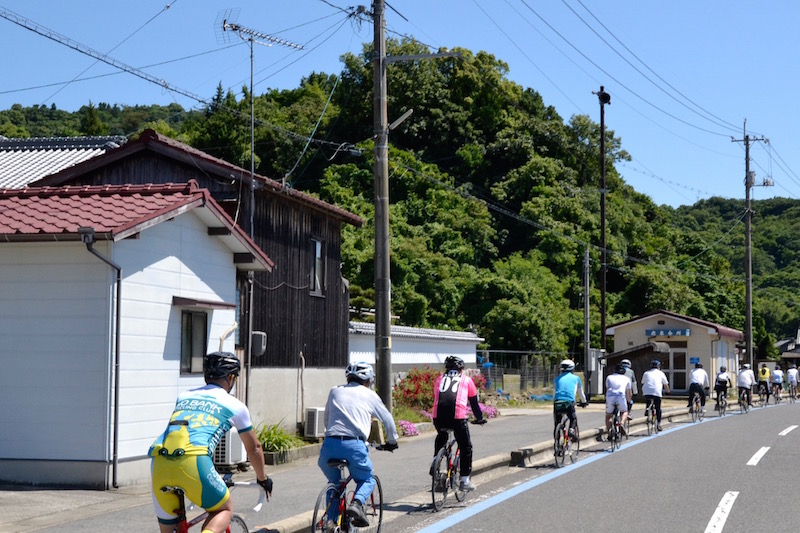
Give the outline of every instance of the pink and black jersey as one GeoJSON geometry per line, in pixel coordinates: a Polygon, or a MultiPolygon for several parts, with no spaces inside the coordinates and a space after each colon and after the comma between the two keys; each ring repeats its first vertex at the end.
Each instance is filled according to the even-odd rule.
{"type": "Polygon", "coordinates": [[[451,370],[439,376],[434,383],[434,395],[433,418],[444,420],[462,420],[467,418],[469,397],[477,396],[477,389],[472,379],[456,370],[451,370]]]}

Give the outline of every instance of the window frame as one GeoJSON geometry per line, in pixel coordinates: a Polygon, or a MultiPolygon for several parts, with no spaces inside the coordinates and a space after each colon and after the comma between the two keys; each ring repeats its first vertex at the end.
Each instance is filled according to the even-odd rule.
{"type": "Polygon", "coordinates": [[[209,314],[207,311],[196,309],[181,309],[181,340],[180,363],[180,373],[183,375],[195,375],[203,373],[203,359],[206,353],[208,340],[209,314]],[[196,331],[201,326],[202,331],[196,331]]]}
{"type": "Polygon", "coordinates": [[[309,294],[316,296],[323,296],[325,293],[326,266],[325,247],[325,243],[322,239],[310,238],[310,262],[309,285],[309,294]]]}

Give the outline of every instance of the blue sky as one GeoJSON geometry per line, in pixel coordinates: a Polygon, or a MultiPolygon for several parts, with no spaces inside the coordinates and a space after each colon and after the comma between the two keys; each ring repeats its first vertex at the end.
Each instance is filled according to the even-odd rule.
{"type": "MultiPolygon", "coordinates": [[[[711,196],[744,198],[745,153],[743,144],[744,128],[752,138],[769,138],[769,142],[753,142],[750,167],[758,184],[769,178],[775,186],[753,188],[754,200],[775,196],[800,198],[800,107],[797,103],[800,70],[792,59],[799,43],[795,26],[800,18],[800,2],[784,1],[763,3],[728,0],[654,2],[633,0],[393,0],[387,10],[388,36],[411,36],[435,49],[458,46],[488,52],[509,64],[508,79],[535,90],[566,120],[577,113],[601,120],[596,92],[602,84],[613,99],[605,109],[605,121],[635,160],[616,165],[626,182],[659,204],[686,205],[711,196]]],[[[218,84],[237,90],[250,80],[249,47],[234,34],[224,43],[216,21],[221,11],[234,10],[238,24],[306,46],[303,52],[277,45],[255,47],[256,93],[272,88],[290,89],[311,72],[339,73],[342,53],[359,53],[363,43],[372,41],[372,24],[349,21],[340,9],[359,4],[334,0],[255,1],[167,0],[110,1],[5,0],[0,10],[21,16],[33,23],[165,81],[172,87],[205,98],[212,97],[218,84]]],[[[1,79],[0,109],[41,104],[72,111],[91,101],[123,105],[180,103],[185,109],[202,105],[195,100],[133,76],[0,18],[1,79]]]]}

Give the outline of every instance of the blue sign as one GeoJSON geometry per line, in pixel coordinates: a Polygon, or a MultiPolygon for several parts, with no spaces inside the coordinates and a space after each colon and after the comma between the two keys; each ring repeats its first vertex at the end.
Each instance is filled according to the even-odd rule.
{"type": "Polygon", "coordinates": [[[700,357],[690,357],[690,364],[695,364],[700,363],[700,357]]]}

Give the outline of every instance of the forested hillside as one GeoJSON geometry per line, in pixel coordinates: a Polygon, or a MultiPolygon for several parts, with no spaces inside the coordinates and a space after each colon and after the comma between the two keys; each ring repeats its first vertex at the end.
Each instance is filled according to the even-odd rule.
{"type": "MultiPolygon", "coordinates": [[[[507,65],[492,55],[461,49],[463,58],[393,63],[388,69],[390,119],[412,108],[413,115],[390,133],[390,180],[393,313],[403,325],[476,330],[492,349],[528,350],[550,354],[553,359],[583,351],[583,256],[587,248],[591,258],[592,345],[599,346],[600,255],[600,127],[587,116],[562,117],[533,90],[507,80],[507,65]]],[[[635,191],[620,178],[613,163],[628,159],[623,140],[606,130],[607,172],[608,324],[661,307],[744,330],[744,201],[713,198],[675,210],[635,191]]],[[[350,282],[352,306],[361,309],[374,308],[373,267],[372,64],[369,46],[359,56],[345,55],[341,74],[311,73],[295,90],[271,90],[256,96],[256,172],[317,195],[366,219],[365,228],[345,228],[342,273],[350,282]]],[[[186,111],[178,105],[134,107],[90,103],[74,114],[43,106],[0,111],[0,134],[8,137],[119,134],[132,137],[148,126],[236,164],[250,166],[249,95],[246,88],[235,94],[219,88],[202,111],[186,111]]],[[[800,271],[793,260],[800,252],[800,201],[776,199],[754,202],[754,335],[760,354],[769,353],[774,339],[795,335],[800,320],[794,302],[800,286],[800,271]]],[[[429,51],[407,41],[388,41],[389,55],[410,55],[429,51]]]]}

